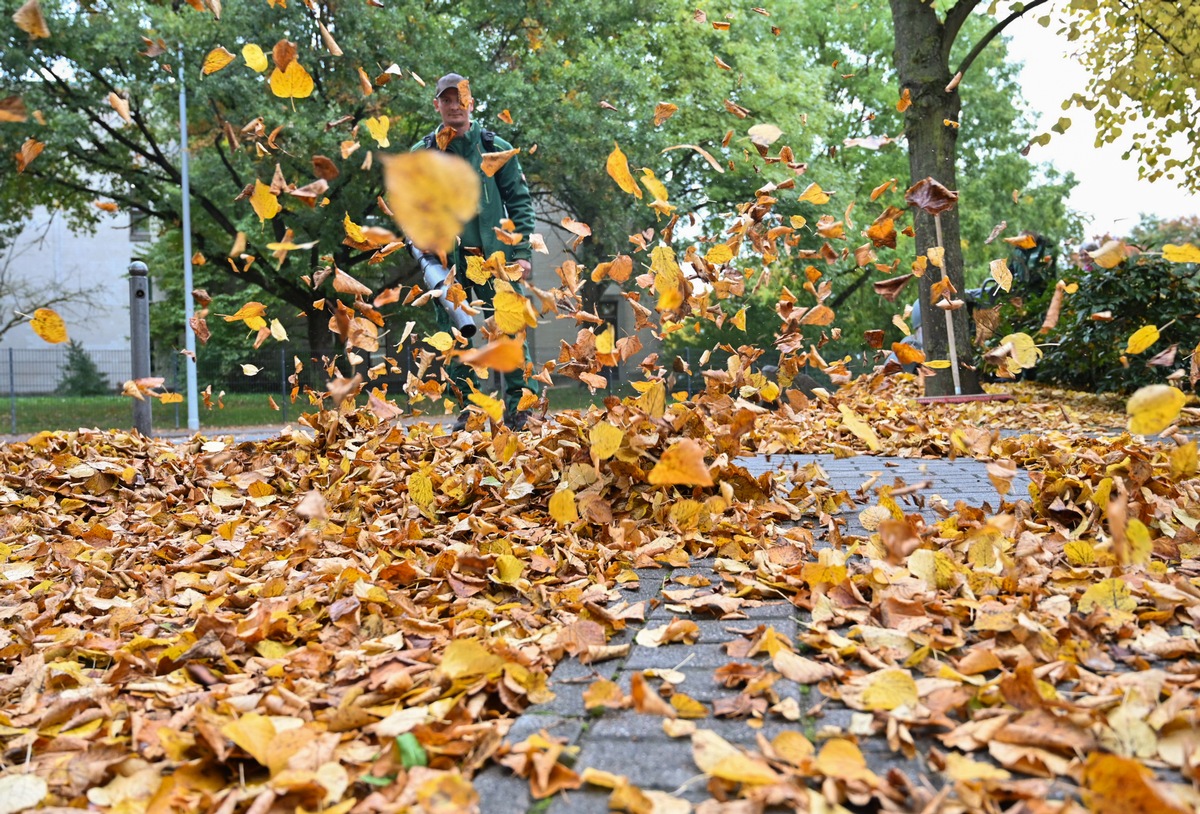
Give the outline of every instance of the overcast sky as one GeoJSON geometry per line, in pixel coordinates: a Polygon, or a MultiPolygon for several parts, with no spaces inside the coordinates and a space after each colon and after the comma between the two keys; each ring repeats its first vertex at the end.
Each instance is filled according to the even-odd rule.
{"type": "Polygon", "coordinates": [[[1121,159],[1124,147],[1113,145],[1098,148],[1094,146],[1095,130],[1091,114],[1082,109],[1062,110],[1061,103],[1075,93],[1084,91],[1086,74],[1082,67],[1065,55],[1069,44],[1050,29],[1044,29],[1026,17],[1006,29],[1012,36],[1008,51],[1013,58],[1024,63],[1021,80],[1026,102],[1038,119],[1038,132],[1046,132],[1062,115],[1072,118],[1072,125],[1063,136],[1055,134],[1047,147],[1033,145],[1029,155],[1031,159],[1049,163],[1061,170],[1074,172],[1079,183],[1069,200],[1070,206],[1091,220],[1088,236],[1106,233],[1124,237],[1136,223],[1143,212],[1166,218],[1200,214],[1200,197],[1184,192],[1173,181],[1161,180],[1151,183],[1138,179],[1136,163],[1121,159]]]}

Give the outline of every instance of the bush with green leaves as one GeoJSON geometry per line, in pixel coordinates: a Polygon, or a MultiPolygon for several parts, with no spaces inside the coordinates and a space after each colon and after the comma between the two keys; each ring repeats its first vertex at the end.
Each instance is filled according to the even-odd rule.
{"type": "Polygon", "coordinates": [[[114,390],[107,380],[106,375],[101,372],[95,362],[77,340],[71,340],[67,347],[67,357],[60,370],[61,376],[57,388],[57,393],[64,396],[89,396],[109,394],[114,390]]]}
{"type": "MultiPolygon", "coordinates": [[[[1025,331],[1042,343],[1045,356],[1031,374],[1038,380],[1087,391],[1127,393],[1145,385],[1165,382],[1172,371],[1190,369],[1190,354],[1200,340],[1200,265],[1171,263],[1156,254],[1145,253],[1107,270],[1099,267],[1079,271],[1077,293],[1065,296],[1058,325],[1046,335],[1037,335],[1054,291],[1052,283],[1046,292],[1028,301],[1023,314],[1014,318],[1013,328],[1025,331]],[[1126,354],[1128,340],[1139,328],[1154,324],[1161,332],[1159,340],[1141,354],[1126,354]],[[1176,345],[1175,359],[1169,364],[1148,364],[1154,358],[1176,345]]],[[[1186,389],[1189,380],[1178,382],[1186,389]]]]}

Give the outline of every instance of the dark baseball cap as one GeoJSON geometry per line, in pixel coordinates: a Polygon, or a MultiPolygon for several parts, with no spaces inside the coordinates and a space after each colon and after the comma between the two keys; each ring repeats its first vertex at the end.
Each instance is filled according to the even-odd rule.
{"type": "Polygon", "coordinates": [[[450,73],[441,77],[436,84],[435,94],[435,98],[439,97],[447,90],[457,87],[460,82],[466,81],[466,78],[456,73],[450,73]]]}

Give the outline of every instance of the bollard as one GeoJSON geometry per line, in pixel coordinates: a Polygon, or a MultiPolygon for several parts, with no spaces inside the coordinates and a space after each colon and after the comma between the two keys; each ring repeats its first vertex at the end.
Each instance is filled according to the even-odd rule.
{"type": "MultiPolygon", "coordinates": [[[[136,380],[147,378],[151,375],[148,268],[143,262],[135,261],[129,265],[130,299],[130,329],[132,378],[136,380]]],[[[151,401],[147,399],[143,400],[133,399],[133,423],[136,430],[145,436],[150,436],[152,429],[151,401]]]]}

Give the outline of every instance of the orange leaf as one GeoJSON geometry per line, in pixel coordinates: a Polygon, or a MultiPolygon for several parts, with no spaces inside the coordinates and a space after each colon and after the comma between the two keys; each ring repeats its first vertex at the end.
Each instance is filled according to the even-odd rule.
{"type": "Polygon", "coordinates": [[[51,36],[39,4],[37,0],[27,0],[13,15],[13,19],[18,28],[30,35],[31,39],[47,38],[51,36]]]}
{"type": "Polygon", "coordinates": [[[29,166],[29,164],[41,154],[45,147],[45,144],[32,138],[27,138],[15,156],[18,174],[22,172],[29,166]]]}
{"type": "Polygon", "coordinates": [[[223,47],[219,46],[210,51],[206,56],[203,62],[202,69],[202,74],[207,76],[224,68],[234,61],[235,55],[223,47]]]}
{"type": "Polygon", "coordinates": [[[707,466],[704,461],[706,450],[694,439],[685,439],[675,443],[665,451],[658,462],[648,475],[648,482],[657,485],[711,486],[713,482],[707,466]]]}

